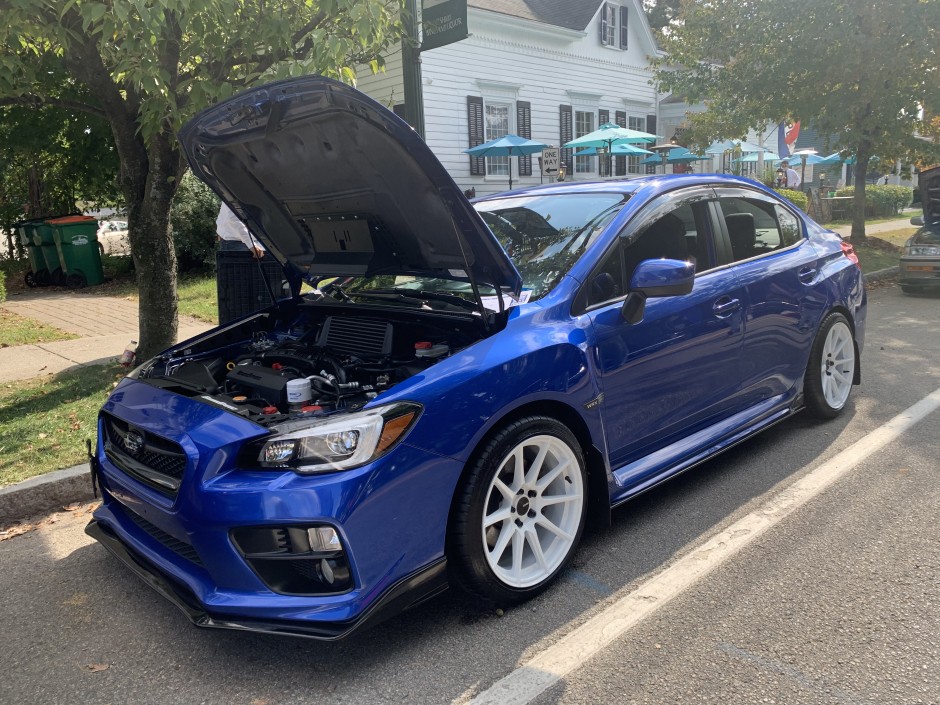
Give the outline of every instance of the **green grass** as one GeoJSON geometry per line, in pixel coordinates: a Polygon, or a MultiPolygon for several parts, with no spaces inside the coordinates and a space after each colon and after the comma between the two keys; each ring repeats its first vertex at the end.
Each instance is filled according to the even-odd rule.
{"type": "Polygon", "coordinates": [[[62,340],[75,339],[76,335],[19,315],[4,309],[0,309],[0,348],[19,345],[41,343],[62,340]]]}
{"type": "Polygon", "coordinates": [[[912,226],[888,231],[873,233],[869,234],[868,237],[883,240],[892,244],[898,247],[902,247],[911,236],[916,232],[918,228],[912,226]]]}
{"type": "MultiPolygon", "coordinates": [[[[218,323],[217,287],[215,275],[211,274],[186,274],[180,275],[177,286],[179,303],[179,314],[193,317],[209,323],[218,323]]],[[[99,289],[101,294],[137,300],[139,296],[134,278],[114,282],[99,289]]]]}
{"type": "Polygon", "coordinates": [[[856,246],[855,250],[860,262],[861,266],[863,272],[867,273],[876,271],[890,267],[897,266],[899,262],[899,253],[896,252],[892,253],[879,248],[875,248],[867,246],[856,246]]]}
{"type": "Polygon", "coordinates": [[[85,438],[95,439],[97,413],[113,386],[125,373],[122,367],[93,365],[72,370],[60,374],[0,385],[0,487],[34,476],[81,463],[86,459],[85,438]]]}

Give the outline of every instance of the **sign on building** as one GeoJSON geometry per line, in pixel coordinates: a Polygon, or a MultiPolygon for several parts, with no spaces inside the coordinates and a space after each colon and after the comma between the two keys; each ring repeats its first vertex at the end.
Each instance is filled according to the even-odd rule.
{"type": "Polygon", "coordinates": [[[423,0],[422,7],[422,30],[423,34],[421,46],[422,51],[436,48],[465,39],[468,35],[467,22],[467,0],[423,0]]]}

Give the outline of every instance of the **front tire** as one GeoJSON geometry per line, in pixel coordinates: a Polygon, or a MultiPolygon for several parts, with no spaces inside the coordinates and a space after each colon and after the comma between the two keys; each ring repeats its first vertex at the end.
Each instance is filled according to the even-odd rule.
{"type": "Polygon", "coordinates": [[[489,441],[473,463],[458,493],[450,538],[450,559],[458,583],[467,591],[499,604],[515,604],[531,598],[543,591],[569,563],[580,540],[584,528],[588,486],[582,449],[571,431],[554,418],[532,416],[519,420],[502,429],[489,441]]]}
{"type": "Polygon", "coordinates": [[[804,384],[804,394],[807,410],[816,417],[827,419],[836,417],[846,406],[854,382],[856,359],[853,333],[847,318],[842,313],[832,312],[825,318],[814,341],[804,384]]]}

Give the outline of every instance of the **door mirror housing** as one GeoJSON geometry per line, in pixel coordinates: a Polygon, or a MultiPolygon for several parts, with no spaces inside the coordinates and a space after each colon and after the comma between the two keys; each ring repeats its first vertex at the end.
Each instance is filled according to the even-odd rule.
{"type": "Polygon", "coordinates": [[[658,259],[656,260],[644,260],[636,268],[631,278],[630,287],[630,292],[641,292],[647,297],[661,297],[685,295],[691,292],[694,284],[694,264],[684,261],[668,259],[658,259]]]}
{"type": "Polygon", "coordinates": [[[630,281],[630,291],[621,308],[621,314],[625,321],[632,325],[642,321],[647,297],[656,297],[679,296],[690,293],[694,285],[694,263],[669,259],[658,259],[656,260],[643,260],[636,268],[630,281]]]}
{"type": "Polygon", "coordinates": [[[913,216],[910,220],[911,225],[919,226],[923,226],[925,223],[923,216],[913,216]]]}

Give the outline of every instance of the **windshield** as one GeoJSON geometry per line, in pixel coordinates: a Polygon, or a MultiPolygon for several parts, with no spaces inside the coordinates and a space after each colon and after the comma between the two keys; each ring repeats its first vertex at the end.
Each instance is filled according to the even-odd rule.
{"type": "Polygon", "coordinates": [[[531,292],[530,300],[538,299],[552,289],[596,238],[629,198],[629,194],[595,193],[524,195],[480,202],[474,205],[511,259],[523,278],[523,289],[531,292]]]}
{"type": "MultiPolygon", "coordinates": [[[[511,259],[523,278],[523,291],[519,302],[523,303],[541,298],[552,289],[596,238],[629,198],[629,194],[599,193],[574,193],[545,195],[523,195],[481,202],[474,205],[511,259]]],[[[410,275],[346,278],[327,285],[324,289],[339,296],[366,297],[393,304],[431,308],[465,309],[474,299],[470,284],[466,282],[410,275]]],[[[501,306],[492,287],[481,286],[484,307],[499,311],[501,306]]],[[[502,308],[513,304],[507,300],[503,300],[502,308]]]]}

